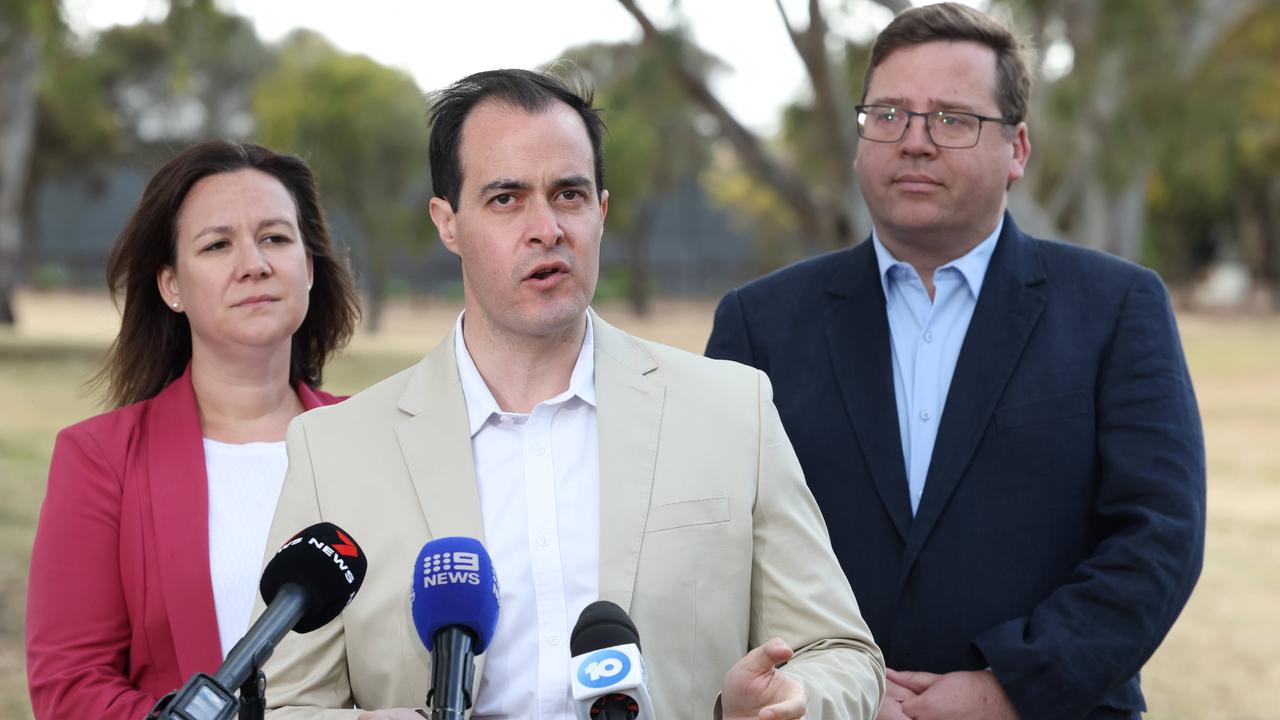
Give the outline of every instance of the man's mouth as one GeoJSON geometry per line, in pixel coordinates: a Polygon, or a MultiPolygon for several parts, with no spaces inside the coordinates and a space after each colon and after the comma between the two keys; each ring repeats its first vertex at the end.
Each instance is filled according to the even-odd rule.
{"type": "Polygon", "coordinates": [[[937,179],[929,175],[921,173],[905,173],[894,178],[893,184],[910,188],[925,188],[933,186],[940,186],[941,184],[937,179]]]}
{"type": "Polygon", "coordinates": [[[541,281],[556,275],[568,273],[568,266],[561,262],[554,262],[550,263],[546,263],[536,266],[526,279],[538,280],[541,281]]]}

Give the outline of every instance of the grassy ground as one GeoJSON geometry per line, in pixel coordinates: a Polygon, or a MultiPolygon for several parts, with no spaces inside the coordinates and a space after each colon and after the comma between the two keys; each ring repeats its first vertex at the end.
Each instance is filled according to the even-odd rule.
{"type": "MultiPolygon", "coordinates": [[[[1173,631],[1143,673],[1152,718],[1160,720],[1260,720],[1280,717],[1272,696],[1280,684],[1280,567],[1280,350],[1280,319],[1232,319],[1183,317],[1181,324],[1206,430],[1210,473],[1208,546],[1205,569],[1195,595],[1173,631]]],[[[27,563],[54,435],[59,428],[99,411],[83,386],[115,331],[115,311],[99,296],[23,296],[19,309],[22,322],[16,332],[0,330],[0,498],[0,662],[0,720],[29,718],[22,644],[27,563]]],[[[449,330],[457,311],[456,305],[417,302],[392,306],[379,337],[361,336],[327,371],[326,390],[351,393],[412,363],[449,330]]],[[[607,319],[636,334],[699,352],[710,329],[710,304],[660,304],[651,319],[633,319],[621,307],[598,308],[607,319]]]]}

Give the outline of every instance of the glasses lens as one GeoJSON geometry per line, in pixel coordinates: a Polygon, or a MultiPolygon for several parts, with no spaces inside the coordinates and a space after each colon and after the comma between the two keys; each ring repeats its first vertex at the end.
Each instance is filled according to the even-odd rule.
{"type": "Polygon", "coordinates": [[[858,114],[858,122],[860,133],[864,138],[874,141],[885,142],[895,142],[902,137],[909,118],[905,113],[901,113],[895,108],[884,106],[865,106],[858,114]]]}
{"type": "Polygon", "coordinates": [[[944,147],[969,147],[976,144],[980,128],[980,122],[978,118],[968,114],[939,112],[927,116],[930,134],[935,144],[944,147]]]}

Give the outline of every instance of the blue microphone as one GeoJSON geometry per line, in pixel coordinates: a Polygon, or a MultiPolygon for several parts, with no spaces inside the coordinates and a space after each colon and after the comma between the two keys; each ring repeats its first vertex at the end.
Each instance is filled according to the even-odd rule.
{"type": "Polygon", "coordinates": [[[416,629],[425,647],[431,652],[432,680],[427,699],[431,720],[462,720],[466,710],[472,706],[472,688],[475,656],[485,651],[496,629],[499,610],[499,585],[489,555],[477,539],[465,537],[444,537],[426,543],[419,554],[414,567],[411,595],[411,611],[416,629]]]}

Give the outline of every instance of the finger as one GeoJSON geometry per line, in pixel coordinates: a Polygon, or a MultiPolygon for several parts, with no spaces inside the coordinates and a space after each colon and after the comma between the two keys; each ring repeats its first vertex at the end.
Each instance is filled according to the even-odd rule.
{"type": "Polygon", "coordinates": [[[899,704],[901,710],[905,716],[909,718],[924,717],[930,717],[930,713],[931,709],[934,704],[930,697],[922,694],[907,700],[899,704]]]}
{"type": "Polygon", "coordinates": [[[894,699],[886,698],[881,705],[875,720],[912,720],[904,711],[902,703],[894,699]]]}
{"type": "Polygon", "coordinates": [[[943,676],[931,673],[919,671],[900,671],[890,670],[886,672],[888,679],[917,694],[924,692],[943,676]]]}
{"type": "Polygon", "coordinates": [[[752,650],[738,662],[739,668],[749,672],[754,675],[763,675],[773,670],[776,665],[791,658],[793,651],[786,643],[779,638],[773,638],[762,645],[752,650]]]}
{"type": "Polygon", "coordinates": [[[760,720],[796,720],[805,716],[805,702],[803,697],[790,697],[780,702],[766,707],[759,713],[760,720]]]}
{"type": "Polygon", "coordinates": [[[889,679],[886,683],[886,698],[892,699],[901,702],[914,697],[918,694],[917,693],[889,679]]]}

